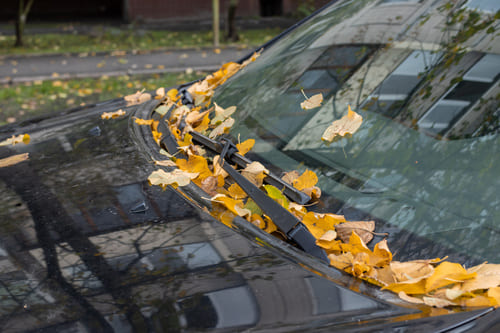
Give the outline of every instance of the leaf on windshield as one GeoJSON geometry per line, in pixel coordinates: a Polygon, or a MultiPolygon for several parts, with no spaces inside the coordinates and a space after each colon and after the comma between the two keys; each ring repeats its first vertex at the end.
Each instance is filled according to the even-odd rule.
{"type": "Polygon", "coordinates": [[[215,109],[214,108],[215,116],[211,121],[211,124],[216,125],[220,124],[221,123],[232,115],[236,110],[236,106],[231,106],[225,109],[214,103],[215,109]]]}
{"type": "Polygon", "coordinates": [[[148,181],[150,185],[157,185],[161,187],[165,190],[168,185],[172,185],[175,189],[178,186],[184,186],[190,183],[190,181],[198,177],[199,173],[192,173],[188,172],[178,169],[176,169],[170,172],[167,172],[161,169],[160,169],[151,173],[149,177],[148,176],[148,181]]]}
{"type": "Polygon", "coordinates": [[[348,242],[353,232],[357,232],[355,233],[362,238],[365,243],[369,243],[373,237],[373,232],[375,229],[375,221],[351,221],[350,222],[346,222],[336,225],[335,229],[338,234],[339,238],[344,242],[348,242]]]}
{"type": "Polygon", "coordinates": [[[220,124],[215,128],[213,129],[209,135],[209,138],[213,139],[222,134],[227,133],[234,124],[235,120],[233,118],[229,117],[220,124]]]}
{"type": "Polygon", "coordinates": [[[20,143],[27,144],[29,143],[31,139],[29,134],[21,134],[19,135],[15,135],[11,137],[0,142],[0,146],[4,146],[13,145],[13,146],[20,143]]]}
{"type": "Polygon", "coordinates": [[[300,104],[300,105],[303,110],[309,110],[315,108],[320,107],[323,101],[323,96],[321,93],[314,95],[309,98],[305,95],[304,91],[302,89],[302,93],[304,94],[305,98],[307,99],[300,104]]]}
{"type": "Polygon", "coordinates": [[[101,115],[101,119],[114,119],[122,116],[126,114],[126,112],[121,109],[113,112],[103,112],[101,115]]]}
{"type": "Polygon", "coordinates": [[[363,117],[356,113],[357,112],[352,111],[350,105],[348,107],[348,114],[344,116],[340,119],[333,122],[324,132],[321,139],[327,142],[331,142],[335,140],[343,137],[347,135],[352,135],[358,130],[362,123],[363,117]]]}
{"type": "Polygon", "coordinates": [[[18,164],[19,163],[28,160],[29,156],[29,154],[27,153],[22,153],[24,154],[19,154],[0,159],[0,168],[7,167],[18,164]]]}
{"type": "Polygon", "coordinates": [[[252,149],[255,143],[255,140],[253,139],[248,139],[244,141],[244,142],[236,144],[236,148],[238,149],[238,153],[243,156],[249,151],[252,149]]]}

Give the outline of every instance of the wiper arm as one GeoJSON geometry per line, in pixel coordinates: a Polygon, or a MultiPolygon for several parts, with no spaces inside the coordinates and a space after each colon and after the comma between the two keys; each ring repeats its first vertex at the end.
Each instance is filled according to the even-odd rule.
{"type": "Polygon", "coordinates": [[[228,162],[231,156],[237,153],[237,149],[231,141],[225,139],[219,162],[221,166],[229,175],[260,208],[278,227],[282,231],[292,240],[296,242],[304,251],[326,262],[329,262],[325,251],[316,245],[316,239],[309,231],[302,222],[286,209],[266,194],[232,167],[228,162]]]}

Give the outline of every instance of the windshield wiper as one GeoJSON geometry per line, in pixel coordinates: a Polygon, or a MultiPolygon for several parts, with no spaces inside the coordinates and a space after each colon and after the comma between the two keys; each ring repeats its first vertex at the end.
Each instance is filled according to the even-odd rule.
{"type": "MultiPolygon", "coordinates": [[[[192,138],[193,142],[202,146],[215,154],[220,154],[220,158],[219,162],[221,166],[229,175],[235,183],[239,185],[242,189],[276,225],[287,237],[290,240],[294,242],[307,253],[329,263],[329,261],[325,251],[316,245],[316,239],[299,219],[252,183],[230,165],[235,164],[242,169],[253,161],[239,154],[235,145],[228,139],[224,138],[219,141],[211,139],[195,131],[191,131],[192,138]]],[[[272,185],[283,191],[284,194],[292,200],[300,204],[305,204],[311,199],[308,195],[296,189],[273,174],[269,173],[264,179],[267,184],[272,185]]],[[[158,129],[163,134],[160,140],[160,145],[170,153],[178,158],[188,158],[179,148],[175,139],[165,121],[161,120],[158,129]]]]}

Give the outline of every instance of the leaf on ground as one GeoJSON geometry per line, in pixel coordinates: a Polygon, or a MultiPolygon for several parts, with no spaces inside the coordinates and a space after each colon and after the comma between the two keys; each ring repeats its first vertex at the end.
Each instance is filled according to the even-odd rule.
{"type": "Polygon", "coordinates": [[[11,145],[13,146],[20,143],[27,144],[29,143],[31,139],[29,134],[21,134],[19,135],[14,135],[11,137],[0,142],[0,146],[6,146],[11,145]]]}
{"type": "Polygon", "coordinates": [[[335,229],[339,237],[343,242],[347,243],[349,240],[354,230],[362,239],[365,243],[369,243],[373,237],[372,233],[375,228],[375,221],[349,221],[351,222],[346,222],[336,225],[335,229]]]}
{"type": "Polygon", "coordinates": [[[321,139],[327,142],[331,142],[335,140],[343,137],[347,135],[347,134],[352,135],[358,130],[361,125],[363,120],[362,116],[351,110],[350,104],[348,107],[348,114],[344,116],[340,119],[333,122],[324,132],[321,139]]]}
{"type": "Polygon", "coordinates": [[[300,104],[301,108],[304,110],[309,110],[315,108],[320,107],[323,101],[323,96],[320,92],[319,94],[314,95],[309,98],[305,97],[308,98],[300,104]]]}
{"type": "Polygon", "coordinates": [[[169,184],[175,188],[178,186],[184,186],[190,183],[191,180],[196,178],[200,174],[196,173],[192,173],[188,172],[178,169],[176,169],[170,172],[167,172],[161,169],[153,171],[148,178],[149,185],[157,185],[165,189],[169,184]]]}
{"type": "Polygon", "coordinates": [[[126,112],[121,109],[113,112],[103,112],[101,115],[101,119],[115,119],[122,116],[126,114],[126,112]]]}
{"type": "Polygon", "coordinates": [[[18,164],[19,163],[25,161],[29,159],[29,154],[27,153],[22,153],[24,154],[19,154],[0,159],[0,168],[7,167],[18,164]]]}

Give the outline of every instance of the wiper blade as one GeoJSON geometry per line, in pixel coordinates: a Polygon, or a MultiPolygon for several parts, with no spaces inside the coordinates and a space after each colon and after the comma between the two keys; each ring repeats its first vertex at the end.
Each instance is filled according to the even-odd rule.
{"type": "MultiPolygon", "coordinates": [[[[235,164],[241,168],[245,167],[253,161],[239,154],[235,145],[227,139],[220,142],[209,138],[195,131],[190,131],[193,141],[209,150],[221,156],[220,161],[222,167],[229,175],[242,189],[278,227],[289,239],[293,241],[306,252],[328,263],[327,255],[324,250],[317,246],[315,238],[300,220],[252,183],[230,165],[235,164]]],[[[306,194],[294,188],[287,183],[272,174],[267,174],[264,180],[269,184],[281,189],[289,198],[298,203],[305,204],[311,199],[306,194]]],[[[180,151],[175,138],[168,127],[165,121],[160,120],[158,130],[163,134],[160,141],[162,147],[172,154],[176,154],[176,157],[188,158],[182,151],[180,151]]]]}
{"type": "MultiPolygon", "coordinates": [[[[281,190],[288,198],[297,203],[303,205],[309,202],[311,198],[305,193],[298,190],[278,177],[272,174],[268,174],[264,179],[265,183],[276,187],[281,190]]],[[[195,131],[191,131],[190,133],[195,143],[202,145],[206,148],[217,154],[221,154],[223,150],[223,144],[215,140],[213,140],[195,131]]],[[[245,168],[248,164],[252,163],[252,161],[236,152],[226,157],[231,164],[235,164],[241,168],[245,168]]]]}

